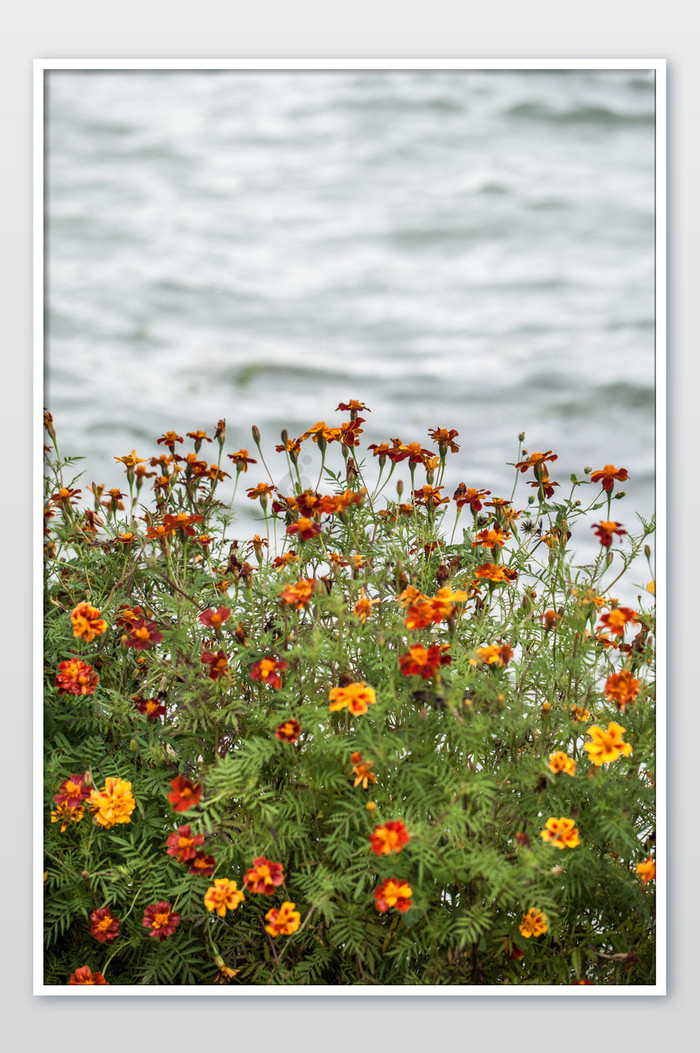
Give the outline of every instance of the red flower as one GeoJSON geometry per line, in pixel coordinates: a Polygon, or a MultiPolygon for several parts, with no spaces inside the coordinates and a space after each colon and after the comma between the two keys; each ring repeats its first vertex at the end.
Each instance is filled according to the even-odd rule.
{"type": "Polygon", "coordinates": [[[90,665],[77,659],[73,659],[59,663],[54,683],[59,690],[59,694],[70,693],[76,695],[93,694],[100,677],[90,665]]]}
{"type": "Polygon", "coordinates": [[[306,517],[301,517],[286,528],[286,533],[291,536],[298,534],[302,540],[307,540],[320,534],[322,529],[320,523],[317,523],[306,517]]]}
{"type": "Polygon", "coordinates": [[[285,585],[280,596],[280,603],[294,606],[298,609],[302,609],[306,607],[314,593],[316,584],[314,578],[308,579],[301,579],[296,583],[292,585],[285,585]]]}
{"type": "Polygon", "coordinates": [[[386,913],[392,906],[401,912],[404,913],[411,907],[412,887],[406,882],[397,878],[387,878],[374,892],[375,908],[382,913],[386,913]]]}
{"type": "Polygon", "coordinates": [[[614,635],[622,636],[628,623],[633,624],[638,622],[638,616],[632,609],[625,607],[617,607],[612,609],[609,613],[602,615],[600,625],[596,627],[598,632],[603,628],[605,628],[614,635]]]}
{"type": "MultiPolygon", "coordinates": [[[[517,463],[515,467],[523,473],[531,466],[538,477],[543,471],[542,467],[547,460],[552,462],[558,459],[558,455],[553,455],[551,450],[544,453],[540,452],[536,452],[528,456],[526,460],[517,463]]],[[[527,451],[523,449],[523,454],[527,455],[527,451]]],[[[546,475],[546,469],[544,471],[546,475]]]]}
{"type": "Polygon", "coordinates": [[[171,904],[166,901],[159,901],[158,903],[150,905],[145,909],[142,925],[150,929],[149,936],[162,942],[175,932],[180,923],[180,914],[172,912],[171,904]]]}
{"type": "Polygon", "coordinates": [[[171,780],[172,792],[167,795],[173,809],[178,812],[184,812],[195,806],[201,799],[203,788],[201,783],[195,784],[182,776],[179,776],[171,780]]]}
{"type": "Polygon", "coordinates": [[[69,980],[69,985],[108,985],[101,972],[97,972],[93,974],[88,966],[84,966],[75,970],[69,980]]]}
{"type": "Polygon", "coordinates": [[[302,728],[301,724],[295,719],[289,719],[277,726],[275,732],[275,736],[281,741],[292,743],[296,743],[301,732],[302,728]]]}
{"type": "Polygon", "coordinates": [[[613,540],[613,535],[616,534],[620,537],[624,536],[627,532],[621,528],[621,524],[617,522],[607,521],[602,521],[598,524],[592,525],[592,529],[597,533],[602,546],[609,547],[613,540]]]}
{"type": "Polygon", "coordinates": [[[283,884],[284,880],[283,864],[270,861],[264,857],[258,857],[253,859],[253,867],[246,872],[243,879],[246,887],[250,892],[268,895],[273,894],[276,888],[283,884]]]}
{"type": "Polygon", "coordinates": [[[146,622],[144,618],[139,618],[131,627],[127,635],[122,637],[122,641],[126,647],[132,647],[136,650],[144,650],[148,648],[153,644],[161,642],[163,638],[163,634],[159,632],[155,631],[155,621],[146,622]]]}
{"type": "Polygon", "coordinates": [[[67,779],[63,781],[54,797],[54,802],[58,805],[66,804],[70,808],[79,808],[83,801],[90,797],[91,789],[91,781],[89,773],[82,774],[84,775],[73,774],[67,779]]]}
{"type": "Polygon", "coordinates": [[[215,610],[209,608],[199,615],[198,620],[203,625],[215,629],[221,627],[230,616],[231,612],[228,608],[222,606],[215,610]]]}
{"type": "Polygon", "coordinates": [[[459,509],[468,503],[473,513],[480,511],[483,507],[481,498],[492,493],[487,490],[478,490],[474,488],[467,488],[462,481],[453,495],[453,500],[459,509]]]}
{"type": "Polygon", "coordinates": [[[197,854],[197,850],[198,846],[202,845],[204,838],[202,834],[191,835],[191,825],[187,824],[179,827],[176,832],[170,834],[166,841],[167,849],[167,854],[175,858],[177,862],[183,863],[194,859],[197,854]]]}
{"type": "Polygon", "coordinates": [[[111,916],[110,908],[107,906],[93,912],[90,916],[91,928],[91,933],[99,942],[106,943],[111,943],[119,934],[119,920],[111,916]]]}
{"type": "Polygon", "coordinates": [[[251,679],[271,686],[275,689],[280,688],[281,684],[279,673],[285,671],[287,667],[287,663],[283,661],[279,662],[271,657],[266,657],[261,660],[253,664],[250,670],[250,675],[251,679]]]}
{"type": "Polygon", "coordinates": [[[185,440],[174,431],[168,431],[157,440],[157,444],[164,444],[172,450],[176,442],[181,443],[185,440]]]}
{"type": "Polygon", "coordinates": [[[210,666],[208,677],[215,680],[223,677],[228,672],[228,665],[227,658],[223,650],[219,650],[216,654],[208,651],[203,651],[201,657],[202,663],[210,666]]]}
{"type": "Polygon", "coordinates": [[[202,851],[198,851],[188,865],[188,869],[191,874],[205,876],[209,876],[214,872],[216,865],[215,858],[211,855],[206,854],[202,851]]]}
{"type": "Polygon", "coordinates": [[[627,704],[633,703],[639,691],[641,681],[633,677],[630,671],[624,669],[619,673],[615,673],[608,677],[604,689],[604,694],[609,701],[614,701],[618,710],[624,711],[627,704]]]}
{"type": "Polygon", "coordinates": [[[132,701],[137,711],[142,714],[153,720],[166,714],[166,707],[159,703],[158,699],[145,699],[137,695],[132,697],[132,701]]]}
{"type": "Polygon", "coordinates": [[[614,484],[614,480],[623,481],[629,479],[627,470],[623,469],[618,469],[613,465],[605,465],[603,469],[592,472],[591,477],[591,482],[600,482],[604,490],[609,493],[613,488],[614,484]]]}
{"type": "Polygon", "coordinates": [[[416,675],[426,679],[436,676],[440,666],[450,664],[452,659],[443,652],[449,649],[449,644],[442,645],[432,644],[426,649],[419,645],[411,646],[410,651],[399,658],[401,670],[403,676],[416,675]]]}
{"type": "Polygon", "coordinates": [[[372,852],[378,855],[400,852],[410,839],[410,835],[402,821],[397,820],[376,827],[370,837],[372,852]]]}

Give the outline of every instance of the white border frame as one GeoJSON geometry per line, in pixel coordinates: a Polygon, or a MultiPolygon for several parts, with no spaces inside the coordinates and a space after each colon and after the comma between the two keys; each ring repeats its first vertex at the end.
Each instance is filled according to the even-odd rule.
{"type": "Polygon", "coordinates": [[[285,59],[61,59],[34,59],[33,142],[33,516],[33,808],[33,995],[80,997],[124,996],[213,995],[230,997],[271,996],[385,996],[389,995],[598,997],[666,995],[667,829],[666,800],[667,568],[666,477],[667,331],[666,207],[666,59],[478,59],[466,60],[411,58],[285,59]],[[157,992],[146,986],[91,987],[47,985],[43,984],[43,829],[41,813],[43,797],[43,525],[44,287],[44,96],[46,71],[59,70],[326,70],[330,71],[371,70],[653,70],[655,74],[655,366],[656,538],[657,662],[656,777],[657,805],[656,857],[657,867],[657,921],[656,984],[631,987],[513,986],[408,986],[400,985],[309,988],[301,985],[278,986],[259,985],[231,988],[211,985],[158,987],[157,992]]]}

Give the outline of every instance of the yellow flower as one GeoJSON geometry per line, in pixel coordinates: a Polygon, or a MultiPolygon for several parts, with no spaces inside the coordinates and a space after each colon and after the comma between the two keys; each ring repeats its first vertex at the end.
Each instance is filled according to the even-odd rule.
{"type": "Polygon", "coordinates": [[[566,753],[559,751],[550,755],[548,766],[552,772],[557,773],[563,772],[571,776],[575,776],[575,759],[568,757],[566,753]]]}
{"type": "Polygon", "coordinates": [[[136,805],[131,790],[132,783],[118,778],[107,778],[105,785],[101,791],[93,789],[90,794],[89,805],[95,813],[95,822],[106,829],[118,824],[131,822],[130,816],[136,805]]]}
{"type": "Polygon", "coordinates": [[[592,763],[597,766],[613,762],[618,759],[620,755],[629,756],[632,751],[631,744],[622,742],[622,736],[625,732],[624,728],[614,722],[610,722],[606,732],[597,726],[592,726],[589,730],[589,735],[593,741],[584,745],[592,763]]]}
{"type": "Polygon", "coordinates": [[[523,915],[519,930],[523,937],[528,938],[532,935],[536,937],[547,932],[547,919],[541,910],[533,908],[527,913],[523,915]]]}
{"type": "Polygon", "coordinates": [[[545,824],[545,829],[540,832],[540,835],[545,841],[550,842],[556,847],[560,849],[569,848],[574,848],[580,844],[579,835],[573,819],[562,817],[558,819],[554,817],[550,817],[545,824]]]}
{"type": "Polygon", "coordinates": [[[242,891],[238,890],[237,883],[226,879],[215,879],[213,886],[208,889],[204,897],[204,903],[209,911],[216,911],[220,917],[224,917],[227,910],[235,910],[245,897],[242,891]]]}
{"type": "Polygon", "coordinates": [[[651,857],[649,857],[636,866],[636,872],[640,875],[643,887],[647,882],[651,880],[655,880],[656,874],[655,862],[651,857]]]}

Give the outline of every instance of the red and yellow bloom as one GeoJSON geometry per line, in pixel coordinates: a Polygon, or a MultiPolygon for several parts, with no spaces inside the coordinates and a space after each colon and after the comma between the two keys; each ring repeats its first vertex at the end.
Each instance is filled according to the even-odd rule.
{"type": "Polygon", "coordinates": [[[281,679],[279,674],[285,671],[287,667],[287,663],[283,661],[277,661],[274,657],[268,656],[253,664],[250,670],[250,675],[251,679],[272,687],[278,690],[281,686],[281,679]]]}
{"type": "Polygon", "coordinates": [[[633,703],[639,692],[641,681],[634,678],[629,670],[624,669],[619,673],[611,674],[606,681],[604,689],[605,697],[610,701],[614,701],[617,709],[624,712],[626,705],[633,703]]]}
{"type": "Polygon", "coordinates": [[[91,665],[76,659],[59,663],[54,683],[59,690],[59,694],[67,693],[77,695],[93,694],[100,677],[91,665]]]}
{"type": "Polygon", "coordinates": [[[89,806],[93,811],[96,824],[108,830],[116,824],[130,823],[131,815],[136,806],[131,789],[131,782],[112,777],[107,779],[102,790],[93,789],[90,794],[89,806]]]}
{"type": "Polygon", "coordinates": [[[253,859],[253,866],[245,874],[243,879],[245,886],[250,892],[267,895],[273,894],[276,888],[284,883],[284,871],[281,863],[271,861],[262,856],[253,859]]]}
{"type": "Polygon", "coordinates": [[[550,817],[545,824],[545,829],[540,832],[542,839],[560,849],[570,848],[572,849],[580,844],[579,835],[573,819],[562,817],[558,819],[554,817],[550,817]]]}
{"type": "Polygon", "coordinates": [[[108,985],[101,972],[96,972],[93,974],[88,966],[84,966],[75,970],[69,980],[69,985],[108,985]]]}
{"type": "Polygon", "coordinates": [[[216,913],[223,918],[228,910],[232,911],[237,909],[240,903],[244,901],[245,897],[243,892],[239,890],[236,882],[225,878],[221,879],[215,879],[214,884],[207,891],[204,897],[204,903],[208,910],[216,913]]]}
{"type": "Polygon", "coordinates": [[[628,532],[621,528],[621,523],[610,521],[603,521],[591,527],[597,534],[601,544],[604,547],[610,547],[615,535],[622,537],[628,532]]]}
{"type": "Polygon", "coordinates": [[[548,765],[549,769],[556,774],[563,773],[573,776],[575,775],[576,762],[563,751],[558,751],[550,755],[548,765]]]}
{"type": "Polygon", "coordinates": [[[628,479],[628,472],[624,469],[618,469],[613,465],[605,465],[603,469],[597,470],[592,472],[590,477],[592,482],[600,482],[604,490],[609,493],[613,488],[615,480],[623,481],[628,479]]]}
{"type": "Polygon", "coordinates": [[[84,639],[88,644],[97,636],[101,635],[107,630],[107,623],[100,617],[101,611],[87,602],[82,602],[74,608],[70,616],[73,627],[73,637],[84,639]]]}
{"type": "Polygon", "coordinates": [[[418,644],[410,647],[409,652],[399,656],[401,672],[404,676],[415,675],[428,679],[436,676],[440,666],[451,664],[451,656],[445,653],[450,648],[449,644],[440,645],[432,643],[427,649],[418,644]]]}
{"type": "Polygon", "coordinates": [[[371,848],[373,853],[377,855],[390,854],[394,852],[400,852],[410,839],[410,835],[402,820],[397,820],[376,827],[370,837],[371,848]]]}
{"type": "Polygon", "coordinates": [[[369,705],[376,703],[376,695],[374,689],[363,682],[357,682],[341,687],[333,688],[329,694],[330,703],[329,708],[332,712],[347,708],[352,715],[360,715],[366,713],[369,705]]]}
{"type": "Polygon", "coordinates": [[[273,907],[266,913],[265,918],[268,923],[264,929],[273,937],[277,937],[281,935],[290,935],[299,929],[300,919],[300,913],[294,909],[296,904],[288,901],[284,901],[279,909],[273,907]]]}
{"type": "Polygon", "coordinates": [[[164,941],[175,932],[180,923],[180,914],[173,912],[169,901],[159,901],[158,903],[150,905],[145,909],[142,924],[149,929],[149,937],[164,941]]]}
{"type": "Polygon", "coordinates": [[[110,907],[106,906],[91,913],[90,917],[91,929],[91,933],[95,939],[103,943],[110,943],[115,940],[119,934],[119,919],[112,917],[110,907]]]}
{"type": "Polygon", "coordinates": [[[275,735],[278,740],[290,743],[296,743],[302,730],[301,724],[295,719],[291,718],[278,725],[275,731],[275,735]]]}
{"type": "Polygon", "coordinates": [[[191,826],[188,824],[179,826],[177,831],[169,835],[166,841],[167,849],[167,854],[182,863],[192,860],[197,855],[197,850],[203,843],[204,838],[202,833],[194,835],[191,832],[191,826]]]}
{"type": "Polygon", "coordinates": [[[386,913],[390,908],[394,907],[403,914],[411,907],[412,887],[406,882],[397,878],[387,878],[374,891],[375,908],[381,913],[386,913]]]}
{"type": "Polygon", "coordinates": [[[178,776],[170,782],[172,790],[167,796],[172,808],[178,812],[184,812],[195,806],[201,799],[203,788],[202,784],[192,782],[188,779],[182,776],[178,776]]]}
{"type": "Polygon", "coordinates": [[[610,722],[606,731],[597,726],[592,726],[588,733],[592,740],[592,742],[584,744],[592,763],[597,766],[613,762],[622,755],[629,756],[632,751],[631,744],[622,742],[622,736],[625,732],[624,728],[614,722],[610,722]]]}
{"type": "Polygon", "coordinates": [[[533,908],[523,915],[519,930],[522,936],[526,938],[533,936],[537,937],[547,932],[547,919],[541,910],[533,908]]]}

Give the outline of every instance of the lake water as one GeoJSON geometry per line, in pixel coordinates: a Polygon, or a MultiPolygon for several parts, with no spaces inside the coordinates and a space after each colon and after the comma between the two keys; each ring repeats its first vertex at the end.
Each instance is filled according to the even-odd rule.
{"type": "MultiPolygon", "coordinates": [[[[462,448],[447,477],[447,494],[460,482],[509,495],[519,432],[526,432],[526,448],[559,453],[551,474],[565,484],[571,472],[612,462],[629,470],[628,497],[612,515],[634,530],[634,510],[648,516],[653,509],[654,427],[654,74],[616,71],[197,72],[50,72],[47,93],[47,405],[55,416],[63,453],[87,454],[86,477],[113,487],[124,479],[113,457],[133,450],[150,457],[163,430],[212,430],[220,417],[227,418],[228,450],[251,446],[250,425],[257,424],[270,451],[284,426],[295,436],[319,420],[338,421],[337,404],[355,397],[370,405],[362,440],[377,442],[396,436],[429,445],[427,428],[457,428],[462,448]]],[[[574,539],[585,557],[597,550],[591,530],[574,539]]],[[[242,537],[258,525],[241,521],[242,537]]],[[[249,486],[266,478],[251,471],[249,486]]]]}

